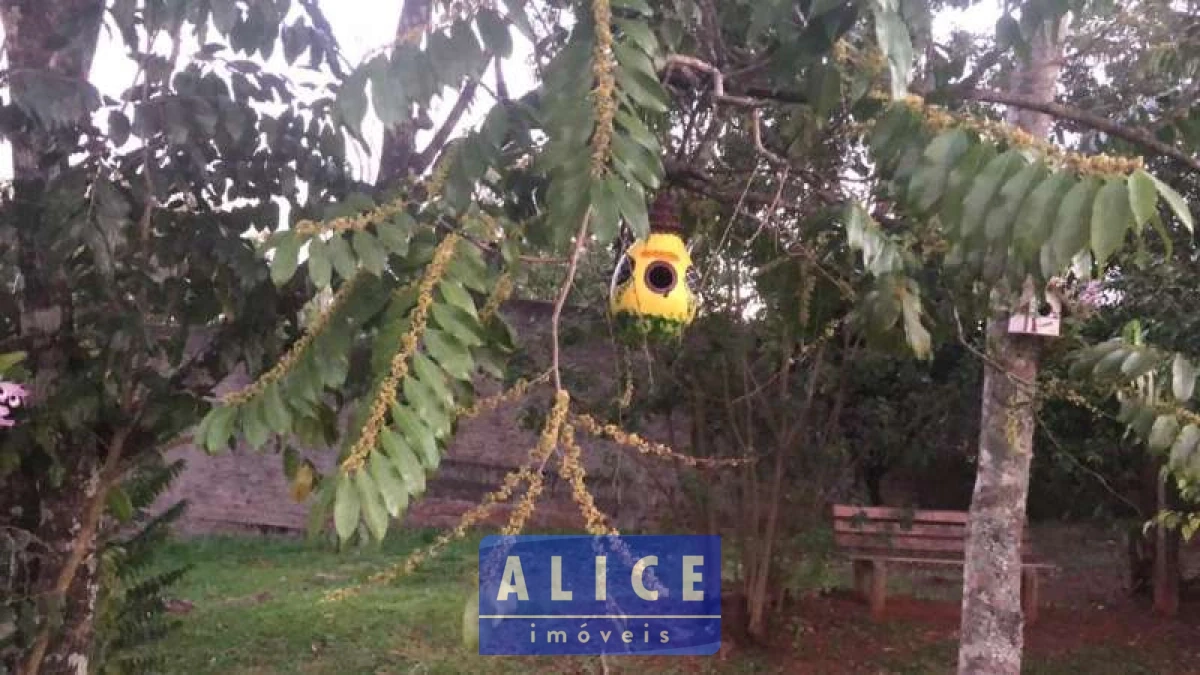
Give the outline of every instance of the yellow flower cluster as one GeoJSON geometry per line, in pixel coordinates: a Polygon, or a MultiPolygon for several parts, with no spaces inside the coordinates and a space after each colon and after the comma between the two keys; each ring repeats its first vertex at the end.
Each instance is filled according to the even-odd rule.
{"type": "Polygon", "coordinates": [[[223,405],[239,405],[244,404],[262,394],[269,385],[283,378],[297,363],[300,357],[308,348],[316,337],[324,331],[333,315],[345,304],[346,299],[361,277],[357,274],[340,287],[327,307],[314,321],[304,334],[273,367],[256,381],[244,389],[226,394],[221,401],[223,405]]]}
{"type": "Polygon", "coordinates": [[[478,400],[469,408],[460,408],[455,412],[455,416],[460,419],[467,419],[495,409],[505,404],[517,401],[524,397],[532,386],[548,381],[550,374],[550,370],[532,380],[520,379],[510,388],[493,396],[478,400]]]}
{"type": "Polygon", "coordinates": [[[755,462],[755,458],[731,458],[725,459],[699,458],[678,453],[665,445],[647,440],[634,433],[627,432],[619,426],[611,424],[602,425],[589,415],[583,414],[572,414],[571,418],[577,427],[592,435],[607,438],[622,445],[633,448],[643,455],[675,460],[691,468],[735,467],[755,462]]]}
{"type": "Polygon", "coordinates": [[[953,128],[969,130],[1010,146],[1035,150],[1052,163],[1072,170],[1082,175],[1126,175],[1145,167],[1142,157],[1117,157],[1105,155],[1089,155],[1065,150],[1044,139],[1004,122],[951,113],[940,107],[926,103],[922,97],[910,94],[903,102],[911,110],[921,116],[925,125],[935,131],[953,128]]]}
{"type": "Polygon", "coordinates": [[[454,253],[459,240],[458,235],[452,233],[446,236],[436,249],[432,260],[429,264],[420,283],[417,305],[412,311],[409,330],[401,339],[401,347],[393,357],[389,374],[381,384],[370,414],[359,438],[348,457],[343,461],[342,468],[353,473],[362,467],[370,453],[376,446],[379,434],[392,407],[396,402],[396,390],[407,373],[409,360],[416,351],[426,326],[428,314],[433,301],[433,290],[441,278],[454,253]]]}
{"type": "Polygon", "coordinates": [[[846,39],[842,38],[835,43],[831,51],[835,63],[840,66],[855,66],[867,72],[872,76],[876,76],[884,72],[887,67],[887,61],[881,50],[876,45],[872,44],[860,49],[853,46],[846,39]]]}
{"type": "Polygon", "coordinates": [[[444,188],[451,167],[460,150],[460,144],[456,142],[450,144],[443,152],[440,158],[434,167],[427,184],[427,193],[430,198],[434,198],[440,196],[444,188]]]}
{"type": "MultiPolygon", "coordinates": [[[[487,517],[497,505],[508,501],[520,484],[525,483],[528,487],[522,502],[515,507],[504,530],[505,535],[518,533],[534,510],[536,499],[542,490],[543,483],[540,471],[531,468],[536,461],[543,467],[556,446],[556,441],[569,411],[569,394],[565,391],[559,391],[538,443],[530,452],[526,463],[516,470],[507,474],[500,488],[486,496],[482,503],[467,511],[454,529],[441,535],[427,548],[414,552],[402,563],[388,568],[368,578],[366,584],[388,583],[413,572],[423,562],[436,555],[450,543],[462,538],[470,528],[487,517]]],[[[323,602],[335,602],[355,595],[362,589],[361,585],[331,591],[323,597],[323,602]]]]}
{"type": "Polygon", "coordinates": [[[567,422],[562,428],[560,441],[563,451],[560,462],[562,476],[570,483],[572,490],[572,498],[579,507],[586,524],[586,530],[589,534],[600,536],[620,533],[617,529],[609,525],[609,518],[595,504],[594,496],[588,491],[586,484],[586,470],[582,461],[582,451],[575,439],[575,428],[567,422]]]}
{"type": "Polygon", "coordinates": [[[311,237],[326,233],[341,234],[348,231],[362,231],[371,225],[385,221],[404,211],[408,204],[407,200],[400,198],[391,201],[359,214],[341,217],[322,222],[310,220],[302,220],[296,223],[293,229],[300,237],[311,237]]]}
{"type": "Polygon", "coordinates": [[[607,172],[613,131],[613,123],[617,109],[615,93],[616,85],[615,73],[616,65],[612,51],[613,37],[611,29],[612,15],[609,0],[592,0],[593,21],[595,25],[595,44],[593,54],[593,73],[595,80],[595,87],[592,93],[596,124],[592,139],[592,151],[591,172],[593,177],[601,177],[607,172]]]}
{"type": "Polygon", "coordinates": [[[556,392],[555,401],[538,442],[530,458],[530,466],[537,464],[539,468],[530,474],[525,495],[512,511],[508,522],[501,532],[506,535],[518,534],[532,515],[538,498],[543,490],[544,483],[541,471],[557,446],[561,429],[568,415],[570,398],[568,392],[560,389],[556,392]]]}
{"type": "Polygon", "coordinates": [[[481,323],[486,325],[497,313],[501,305],[507,301],[514,289],[513,281],[510,274],[506,272],[499,277],[491,294],[485,304],[480,314],[480,319],[481,323]]]}

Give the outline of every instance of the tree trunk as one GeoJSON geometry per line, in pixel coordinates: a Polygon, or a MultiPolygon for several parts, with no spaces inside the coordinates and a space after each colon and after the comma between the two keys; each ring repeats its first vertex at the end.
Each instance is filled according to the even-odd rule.
{"type": "MultiPolygon", "coordinates": [[[[1176,528],[1168,528],[1161,525],[1156,526],[1153,581],[1154,595],[1154,612],[1162,616],[1173,617],[1178,616],[1182,573],[1180,554],[1181,550],[1181,532],[1176,528]]],[[[1156,514],[1177,505],[1173,487],[1160,473],[1156,473],[1157,486],[1156,495],[1157,509],[1156,514]]]]}
{"type": "MultiPolygon", "coordinates": [[[[410,174],[413,159],[416,154],[416,134],[420,126],[419,120],[426,112],[419,111],[412,119],[400,122],[385,130],[376,185],[383,188],[395,186],[410,174]]],[[[396,32],[397,40],[401,40],[412,31],[428,24],[431,18],[431,0],[404,0],[396,32]]]]}
{"type": "Polygon", "coordinates": [[[37,532],[50,549],[38,566],[36,583],[33,589],[35,596],[48,599],[52,606],[61,609],[61,615],[49,617],[55,628],[40,635],[27,658],[22,672],[27,675],[39,672],[86,674],[91,672],[90,659],[94,632],[95,605],[99,587],[96,550],[96,533],[104,504],[99,467],[94,455],[87,451],[76,454],[71,466],[67,466],[61,485],[56,488],[44,486],[41,497],[41,518],[37,532]]]}
{"type": "MultiPolygon", "coordinates": [[[[1008,334],[1006,307],[997,307],[987,330],[987,352],[990,360],[984,371],[979,454],[965,555],[964,582],[958,669],[959,674],[1020,675],[1023,647],[1023,618],[1021,606],[1021,542],[1025,521],[1036,412],[1034,391],[1018,382],[1036,383],[1041,338],[1008,334]]],[[[1012,89],[1041,101],[1052,101],[1061,65],[1061,39],[1065,26],[1053,32],[1046,25],[1033,40],[1031,59],[1014,73],[1012,89]]],[[[1047,115],[1010,109],[1008,121],[1041,138],[1048,135],[1051,120],[1047,115]]]]}
{"type": "MultiPolygon", "coordinates": [[[[30,650],[21,655],[20,673],[88,673],[97,590],[95,529],[104,506],[95,443],[76,445],[62,437],[55,447],[30,447],[23,452],[21,469],[7,474],[0,490],[8,495],[3,506],[18,505],[20,513],[6,512],[0,515],[19,529],[28,527],[47,550],[29,563],[31,575],[16,591],[40,601],[45,609],[30,650]],[[44,461],[53,461],[63,469],[59,482],[50,486],[44,461]]],[[[78,129],[65,128],[49,133],[30,124],[27,130],[12,137],[17,258],[24,285],[19,299],[20,337],[35,375],[31,388],[31,402],[35,405],[53,391],[75,348],[72,321],[71,290],[62,271],[40,260],[40,229],[44,227],[43,192],[67,164],[69,150],[77,146],[78,129]]],[[[43,73],[69,80],[88,80],[104,12],[104,0],[0,0],[0,15],[5,31],[4,52],[11,72],[43,73]]]]}

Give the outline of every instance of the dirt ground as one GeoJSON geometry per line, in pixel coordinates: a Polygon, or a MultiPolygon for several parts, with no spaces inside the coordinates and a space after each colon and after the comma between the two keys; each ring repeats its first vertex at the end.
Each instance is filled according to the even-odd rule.
{"type": "MultiPolygon", "coordinates": [[[[1043,577],[1041,619],[1025,629],[1027,673],[1121,673],[1160,673],[1164,675],[1200,675],[1200,586],[1192,582],[1184,596],[1179,616],[1171,619],[1154,616],[1147,598],[1133,597],[1128,590],[1124,539],[1110,531],[1076,526],[1043,528],[1034,535],[1040,550],[1060,568],[1043,577]]],[[[883,622],[871,621],[864,602],[851,591],[843,589],[799,599],[775,628],[773,644],[762,650],[766,671],[780,673],[953,673],[961,600],[961,571],[953,568],[901,566],[889,569],[889,597],[883,622]]],[[[1185,576],[1200,576],[1200,547],[1190,547],[1185,554],[1185,576]]],[[[718,657],[730,662],[746,657],[757,649],[738,645],[718,657]]]]}

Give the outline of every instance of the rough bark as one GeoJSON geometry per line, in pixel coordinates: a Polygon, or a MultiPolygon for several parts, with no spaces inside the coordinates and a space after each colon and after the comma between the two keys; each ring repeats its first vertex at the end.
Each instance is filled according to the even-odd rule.
{"type": "MultiPolygon", "coordinates": [[[[1036,412],[1034,390],[1023,384],[1037,381],[1040,338],[1008,334],[1006,306],[1013,300],[1011,292],[996,308],[987,332],[989,362],[984,372],[979,453],[965,556],[963,601],[958,666],[959,674],[1019,675],[1021,668],[1024,619],[1021,606],[1021,542],[1025,521],[1036,412]]],[[[1014,72],[1012,90],[1038,100],[1052,101],[1061,65],[1061,37],[1065,27],[1053,38],[1048,30],[1042,30],[1033,41],[1031,59],[1014,72]]],[[[1048,134],[1051,120],[1045,113],[1010,108],[1008,121],[1041,138],[1048,134]]]]}
{"type": "Polygon", "coordinates": [[[48,555],[41,562],[33,591],[36,596],[52,599],[62,610],[62,625],[56,630],[43,629],[27,657],[22,670],[25,675],[37,673],[75,673],[85,675],[89,672],[98,584],[95,534],[103,508],[99,467],[89,453],[82,453],[69,466],[63,482],[63,489],[46,490],[42,500],[38,534],[49,546],[48,555]]]}
{"type": "MultiPolygon", "coordinates": [[[[96,591],[95,527],[102,505],[97,456],[92,445],[75,446],[68,443],[56,448],[40,448],[59,460],[65,473],[58,484],[50,485],[43,471],[32,477],[23,470],[8,475],[0,491],[21,495],[16,505],[5,499],[5,507],[17,506],[19,513],[8,511],[2,515],[19,526],[31,526],[49,551],[34,567],[30,587],[20,589],[34,596],[60,600],[62,625],[41,628],[19,672],[87,673],[91,648],[96,591]]],[[[40,259],[36,233],[43,224],[43,195],[47,184],[61,171],[77,144],[78,132],[68,128],[51,133],[33,129],[12,137],[14,202],[18,211],[16,222],[17,257],[24,284],[19,301],[21,347],[30,353],[36,377],[32,384],[33,401],[43,399],[69,361],[74,347],[70,288],[62,271],[40,259]]],[[[46,71],[64,79],[87,80],[91,68],[104,10],[103,0],[5,0],[0,3],[0,15],[5,31],[4,49],[10,73],[46,71]]]]}

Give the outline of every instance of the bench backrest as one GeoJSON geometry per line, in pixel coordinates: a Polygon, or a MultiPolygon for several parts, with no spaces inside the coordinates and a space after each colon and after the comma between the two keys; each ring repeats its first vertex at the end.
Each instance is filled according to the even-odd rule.
{"type": "MultiPolygon", "coordinates": [[[[898,508],[833,505],[833,518],[835,541],[840,550],[864,556],[874,555],[920,559],[962,559],[964,555],[969,513],[959,511],[917,510],[898,508]]],[[[1036,559],[1026,530],[1022,535],[1022,555],[1027,562],[1036,559]]]]}

